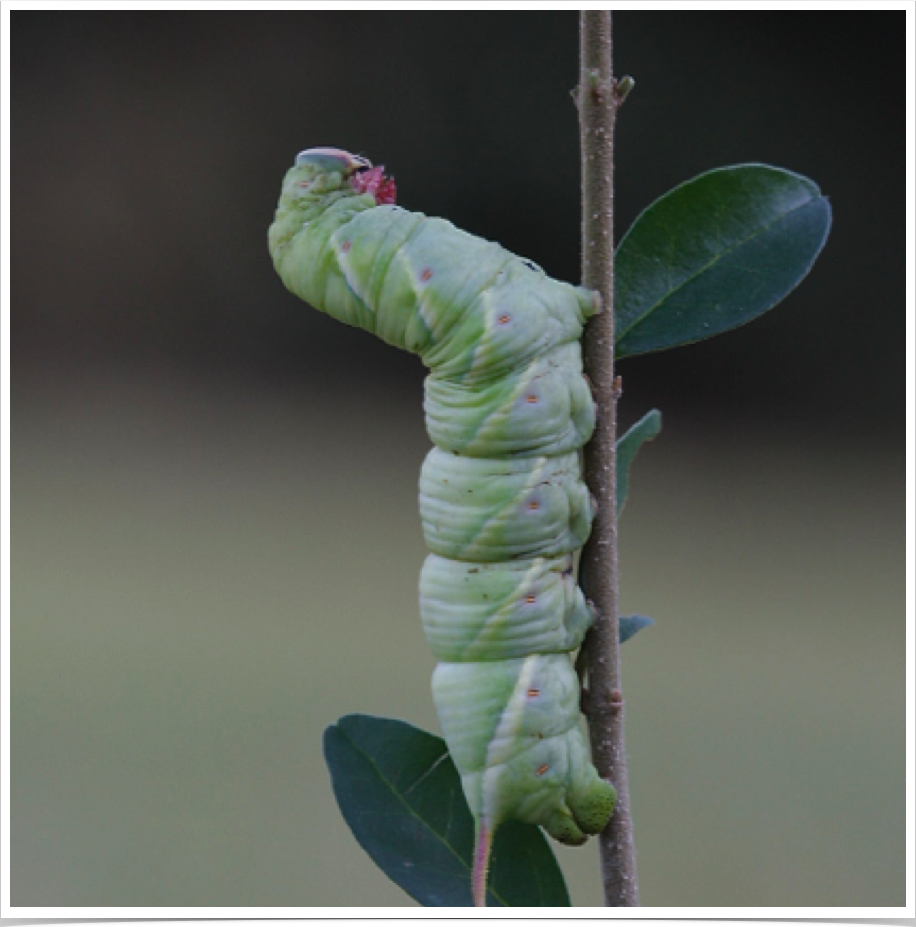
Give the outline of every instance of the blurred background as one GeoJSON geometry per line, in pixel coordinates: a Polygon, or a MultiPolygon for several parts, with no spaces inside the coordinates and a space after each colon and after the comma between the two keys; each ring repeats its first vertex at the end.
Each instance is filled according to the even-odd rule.
{"type": "MultiPolygon", "coordinates": [[[[406,904],[405,896],[363,856],[336,810],[320,750],[322,728],[349,711],[394,716],[438,732],[428,688],[432,665],[416,611],[416,579],[424,554],[415,500],[419,467],[428,447],[421,411],[423,369],[417,360],[325,318],[284,291],[266,254],[266,234],[283,174],[300,148],[330,144],[366,154],[396,175],[401,205],[444,217],[538,262],[555,277],[579,279],[577,122],[570,95],[577,78],[576,13],[16,13],[13,17],[13,252],[15,571],[12,618],[12,904],[43,906],[365,906],[406,904]]],[[[904,359],[898,342],[904,306],[903,218],[904,22],[902,13],[616,13],[616,71],[638,82],[618,121],[617,235],[655,198],[692,175],[720,165],[760,160],[810,175],[833,200],[835,229],[811,276],[781,307],[750,326],[693,347],[624,361],[623,425],[659,406],[665,430],[637,461],[622,525],[622,606],[657,620],[624,649],[631,784],[645,906],[895,906],[904,904],[904,700],[903,445],[904,359]]],[[[558,851],[577,905],[600,905],[596,848],[558,851]]]]}

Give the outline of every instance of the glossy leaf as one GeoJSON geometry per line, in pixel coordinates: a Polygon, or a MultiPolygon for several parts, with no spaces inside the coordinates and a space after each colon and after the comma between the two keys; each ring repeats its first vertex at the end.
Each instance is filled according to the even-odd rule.
{"type": "Polygon", "coordinates": [[[616,486],[617,508],[618,515],[623,508],[628,492],[630,467],[637,452],[644,442],[654,439],[661,431],[661,413],[657,410],[652,410],[631,427],[617,442],[617,481],[616,486]]]}
{"type": "MultiPolygon", "coordinates": [[[[350,714],[325,730],[324,749],[337,802],[356,839],[376,863],[397,884],[424,906],[472,906],[471,877],[474,824],[462,790],[459,776],[442,739],[400,721],[350,714]]],[[[554,855],[538,827],[509,821],[497,830],[491,858],[488,906],[571,906],[567,890],[554,855]]]]}
{"type": "Polygon", "coordinates": [[[618,357],[646,353],[702,340],[752,320],[780,302],[806,276],[828,236],[832,208],[815,183],[806,177],[768,165],[748,164],[713,170],[682,184],[653,203],[637,219],[620,244],[616,257],[615,324],[618,357]]]}

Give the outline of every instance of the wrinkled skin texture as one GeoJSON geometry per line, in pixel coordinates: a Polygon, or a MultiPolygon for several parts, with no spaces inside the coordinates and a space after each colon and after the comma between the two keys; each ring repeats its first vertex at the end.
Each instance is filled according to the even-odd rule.
{"type": "Polygon", "coordinates": [[[580,726],[579,683],[571,661],[593,619],[576,581],[579,553],[590,531],[593,507],[581,476],[580,450],[594,428],[594,406],[583,371],[579,341],[585,321],[597,308],[592,292],[557,281],[500,246],[456,229],[451,223],[394,206],[394,183],[364,159],[331,148],[304,151],[286,176],[268,244],[277,270],[288,288],[315,308],[420,356],[429,369],[424,408],[433,449],[424,463],[420,484],[420,510],[429,554],[419,582],[424,631],[438,663],[431,686],[447,744],[461,776],[470,808],[487,833],[510,817],[537,824],[564,843],[577,844],[603,829],[613,809],[615,790],[596,774],[580,726]]]}

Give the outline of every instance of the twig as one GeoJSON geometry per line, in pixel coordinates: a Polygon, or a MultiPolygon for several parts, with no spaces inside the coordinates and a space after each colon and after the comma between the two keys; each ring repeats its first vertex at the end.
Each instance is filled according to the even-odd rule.
{"type": "Polygon", "coordinates": [[[631,820],[624,738],[624,716],[618,640],[616,478],[616,411],[617,393],[614,370],[613,256],[613,174],[614,128],[617,109],[633,83],[626,79],[617,84],[612,77],[611,13],[607,11],[580,12],[580,79],[576,95],[579,112],[582,167],[583,285],[600,292],[603,310],[589,322],[584,338],[584,357],[598,411],[595,435],[585,449],[586,478],[598,508],[591,535],[582,555],[583,590],[596,609],[597,619],[585,642],[588,677],[588,722],[594,762],[600,774],[615,785],[618,795],[615,811],[600,839],[602,875],[606,906],[639,906],[636,859],[631,820]]]}

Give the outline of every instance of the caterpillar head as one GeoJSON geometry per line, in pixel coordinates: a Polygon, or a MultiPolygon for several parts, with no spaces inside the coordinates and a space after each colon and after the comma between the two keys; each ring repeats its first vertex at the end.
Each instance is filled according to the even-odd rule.
{"type": "Polygon", "coordinates": [[[394,179],[385,176],[383,166],[373,167],[372,162],[365,158],[336,148],[319,147],[305,150],[298,155],[291,174],[295,175],[295,182],[302,188],[324,193],[348,187],[357,194],[371,194],[378,205],[395,203],[396,197],[396,187],[394,179]]]}

